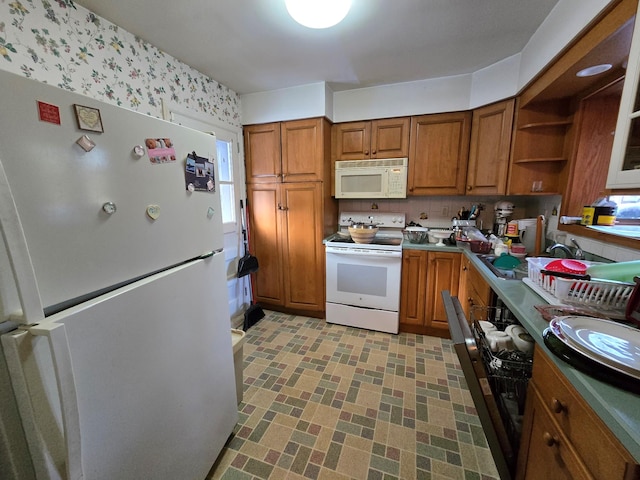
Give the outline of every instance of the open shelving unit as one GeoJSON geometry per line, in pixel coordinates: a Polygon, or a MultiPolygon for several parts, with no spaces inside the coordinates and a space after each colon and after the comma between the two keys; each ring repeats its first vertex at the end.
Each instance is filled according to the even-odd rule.
{"type": "Polygon", "coordinates": [[[509,194],[532,195],[540,194],[545,195],[561,193],[569,162],[573,116],[569,100],[538,101],[525,103],[520,97],[516,110],[514,136],[512,144],[511,161],[509,180],[509,194]]]}

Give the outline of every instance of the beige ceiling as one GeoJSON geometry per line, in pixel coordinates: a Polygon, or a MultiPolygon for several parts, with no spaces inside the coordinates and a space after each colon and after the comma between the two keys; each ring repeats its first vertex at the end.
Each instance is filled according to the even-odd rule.
{"type": "Polygon", "coordinates": [[[298,25],[288,16],[283,0],[77,0],[76,2],[241,94],[272,90],[326,81],[334,91],[419,80],[474,72],[521,51],[531,36],[559,0],[354,0],[350,13],[342,24],[326,30],[312,30],[298,25]]]}

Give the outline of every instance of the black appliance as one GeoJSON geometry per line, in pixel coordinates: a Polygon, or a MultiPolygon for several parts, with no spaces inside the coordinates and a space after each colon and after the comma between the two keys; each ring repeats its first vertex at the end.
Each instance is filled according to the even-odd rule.
{"type": "Polygon", "coordinates": [[[473,306],[471,310],[471,318],[467,318],[457,297],[452,297],[448,291],[443,291],[442,295],[447,316],[451,338],[490,448],[501,479],[512,479],[515,473],[527,387],[532,371],[532,354],[515,350],[492,352],[479,321],[490,321],[499,330],[503,330],[509,325],[518,324],[517,320],[501,301],[496,298],[494,306],[488,307],[473,306]]]}

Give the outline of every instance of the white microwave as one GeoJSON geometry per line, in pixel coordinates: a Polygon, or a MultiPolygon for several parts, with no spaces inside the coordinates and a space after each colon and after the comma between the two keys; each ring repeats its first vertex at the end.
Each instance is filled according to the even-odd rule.
{"type": "Polygon", "coordinates": [[[335,198],[342,199],[396,198],[406,198],[408,158],[393,158],[391,159],[380,159],[345,161],[335,161],[335,198]]]}

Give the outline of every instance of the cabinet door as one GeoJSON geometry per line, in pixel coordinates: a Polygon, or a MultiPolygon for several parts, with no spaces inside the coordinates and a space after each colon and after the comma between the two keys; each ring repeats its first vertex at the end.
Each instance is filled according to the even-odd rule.
{"type": "Polygon", "coordinates": [[[638,90],[640,79],[640,22],[635,22],[628,62],[615,132],[612,152],[606,184],[607,189],[619,189],[640,188],[640,96],[638,90]]]}
{"type": "Polygon", "coordinates": [[[371,130],[371,122],[367,121],[361,122],[352,122],[337,124],[333,124],[336,155],[336,160],[358,160],[370,158],[371,130]]]}
{"type": "Polygon", "coordinates": [[[479,195],[492,194],[502,194],[506,193],[506,187],[512,131],[514,105],[515,101],[513,99],[473,110],[469,161],[467,175],[467,194],[479,195]]]}
{"type": "Polygon", "coordinates": [[[471,112],[455,112],[457,113],[437,114],[412,117],[411,124],[408,183],[408,195],[449,195],[464,194],[469,150],[471,116],[471,112]]]}
{"type": "Polygon", "coordinates": [[[371,158],[400,158],[408,156],[409,148],[410,117],[404,117],[402,118],[397,118],[374,120],[371,123],[371,158]]]}
{"type": "Polygon", "coordinates": [[[448,290],[453,297],[458,295],[461,254],[456,252],[440,252],[430,251],[428,257],[427,294],[427,313],[428,325],[432,330],[432,334],[449,338],[449,333],[447,317],[441,296],[441,291],[448,290]]]}
{"type": "Polygon", "coordinates": [[[253,125],[244,128],[245,157],[247,183],[272,183],[281,180],[282,171],[281,166],[281,130],[280,123],[269,123],[271,124],[253,125]]]}
{"type": "Polygon", "coordinates": [[[525,411],[522,437],[521,450],[518,460],[516,479],[521,480],[564,480],[593,479],[573,449],[570,443],[557,427],[555,426],[542,402],[534,385],[530,383],[525,411]]]}
{"type": "Polygon", "coordinates": [[[257,257],[259,262],[259,270],[252,278],[255,283],[255,302],[263,302],[274,305],[284,305],[283,270],[283,261],[281,240],[282,236],[281,225],[279,221],[281,211],[278,207],[282,205],[279,196],[279,184],[275,183],[248,185],[248,202],[250,233],[250,252],[257,257]]]}
{"type": "Polygon", "coordinates": [[[405,249],[402,254],[401,294],[400,305],[400,317],[401,331],[417,330],[409,328],[403,328],[406,326],[426,326],[426,300],[427,282],[428,252],[415,249],[405,249]]]}
{"type": "Polygon", "coordinates": [[[484,279],[479,271],[472,265],[470,260],[465,255],[461,255],[461,265],[459,283],[458,297],[464,312],[467,319],[471,320],[471,308],[476,305],[482,307],[491,306],[493,293],[490,286],[484,279]]]}
{"type": "Polygon", "coordinates": [[[283,272],[284,279],[285,303],[286,307],[305,310],[324,311],[325,257],[324,259],[322,212],[322,184],[315,182],[282,184],[282,208],[279,212],[282,224],[283,246],[283,263],[279,267],[283,272]]]}
{"type": "Polygon", "coordinates": [[[282,182],[291,182],[321,181],[323,176],[324,157],[325,153],[324,144],[324,128],[323,119],[306,119],[294,121],[283,122],[281,128],[282,154],[282,182]]]}

